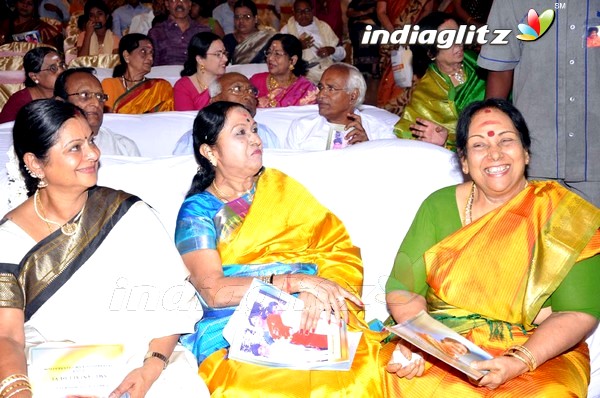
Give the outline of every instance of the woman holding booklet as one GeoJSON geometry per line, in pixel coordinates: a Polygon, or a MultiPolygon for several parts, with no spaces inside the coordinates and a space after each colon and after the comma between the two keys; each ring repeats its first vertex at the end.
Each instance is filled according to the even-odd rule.
{"type": "Polygon", "coordinates": [[[190,332],[201,313],[192,287],[185,279],[188,273],[168,235],[152,209],[138,198],[124,192],[96,186],[100,152],[94,143],[91,130],[81,109],[69,103],[52,99],[41,99],[27,104],[18,114],[14,126],[13,139],[18,166],[29,198],[0,220],[0,397],[29,398],[34,388],[35,396],[100,396],[114,398],[128,393],[131,398],[152,397],[203,397],[208,395],[206,387],[197,376],[197,367],[193,356],[177,343],[180,334],[190,332]],[[30,364],[26,360],[26,349],[42,350],[43,343],[64,349],[63,360],[82,358],[92,362],[76,362],[73,366],[55,361],[47,372],[34,358],[30,364]],[[93,358],[86,358],[84,349],[72,347],[78,344],[97,346],[121,346],[121,357],[107,356],[108,365],[95,363],[93,358]],[[105,386],[85,381],[108,380],[105,386]]]}
{"type": "Polygon", "coordinates": [[[236,103],[216,102],[201,110],[194,121],[193,143],[198,169],[186,198],[179,212],[175,236],[176,244],[191,274],[190,280],[199,292],[205,315],[197,324],[195,333],[182,337],[182,342],[195,353],[200,363],[199,373],[209,387],[212,396],[282,396],[292,392],[297,397],[367,397],[380,396],[382,368],[378,363],[379,343],[383,335],[369,330],[362,317],[360,296],[362,287],[363,271],[358,248],[353,245],[345,228],[339,219],[322,205],[299,183],[277,170],[263,168],[262,145],[255,122],[247,109],[236,103]],[[326,370],[293,370],[254,365],[226,358],[228,343],[223,336],[223,329],[248,290],[255,277],[287,293],[297,294],[304,304],[300,329],[308,332],[314,330],[323,311],[333,314],[332,323],[344,317],[350,331],[361,331],[363,335],[350,371],[346,372],[326,370]]]}
{"type": "MultiPolygon", "coordinates": [[[[589,352],[584,340],[596,327],[600,313],[600,300],[596,290],[600,279],[600,209],[553,181],[527,181],[525,173],[530,157],[530,135],[522,115],[509,102],[492,99],[471,104],[461,114],[457,127],[457,147],[463,170],[472,180],[456,186],[444,188],[430,195],[421,206],[400,248],[386,287],[388,307],[395,321],[401,324],[423,310],[493,355],[494,359],[474,362],[471,366],[481,371],[489,371],[480,379],[469,383],[465,376],[432,357],[406,365],[389,363],[386,370],[399,378],[389,384],[401,391],[403,397],[422,396],[586,396],[590,375],[589,352]]],[[[396,347],[409,359],[412,355],[409,349],[400,344],[396,347]]]]}

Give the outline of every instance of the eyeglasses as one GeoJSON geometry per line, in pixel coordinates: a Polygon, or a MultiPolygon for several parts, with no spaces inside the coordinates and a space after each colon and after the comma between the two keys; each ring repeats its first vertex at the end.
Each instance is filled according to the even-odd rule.
{"type": "Polygon", "coordinates": [[[280,51],[276,51],[266,50],[264,52],[265,57],[268,58],[272,55],[277,58],[280,58],[288,54],[285,53],[280,51]]]}
{"type": "Polygon", "coordinates": [[[250,94],[255,97],[258,95],[258,91],[256,87],[252,86],[243,86],[237,85],[229,88],[228,91],[237,96],[241,96],[245,94],[250,94]]]}
{"type": "Polygon", "coordinates": [[[79,96],[82,101],[86,102],[92,99],[92,97],[95,97],[99,102],[103,103],[107,101],[108,99],[108,95],[100,92],[92,92],[85,91],[81,92],[78,92],[66,95],[69,96],[79,96]]]}
{"type": "Polygon", "coordinates": [[[302,15],[303,14],[308,15],[313,13],[313,12],[312,8],[307,8],[299,10],[294,10],[294,13],[302,15]]]}
{"type": "Polygon", "coordinates": [[[328,93],[332,94],[338,91],[345,91],[348,89],[344,88],[337,88],[329,85],[325,86],[323,84],[319,83],[318,85],[317,83],[317,90],[318,88],[319,92],[324,91],[328,93]]]}
{"type": "Polygon", "coordinates": [[[237,20],[245,20],[247,21],[255,17],[251,14],[234,14],[234,19],[237,20]]]}
{"type": "Polygon", "coordinates": [[[58,62],[60,63],[51,64],[48,68],[42,69],[41,68],[39,72],[47,71],[51,71],[54,74],[58,72],[59,70],[63,70],[63,71],[67,69],[67,67],[66,63],[62,62],[58,62]]]}
{"type": "Polygon", "coordinates": [[[206,53],[207,55],[211,55],[215,56],[219,58],[223,58],[223,57],[227,58],[229,57],[229,53],[226,51],[218,51],[214,53],[206,53]]]}

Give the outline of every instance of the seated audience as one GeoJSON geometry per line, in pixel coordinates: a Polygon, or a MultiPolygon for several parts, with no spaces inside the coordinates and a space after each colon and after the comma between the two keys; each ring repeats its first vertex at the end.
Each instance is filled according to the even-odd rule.
{"type": "MultiPolygon", "coordinates": [[[[39,343],[78,344],[123,344],[125,361],[120,378],[103,396],[118,397],[166,397],[176,386],[186,392],[185,397],[207,397],[206,387],[197,376],[195,363],[177,342],[180,334],[189,332],[200,315],[193,289],[185,280],[188,274],[169,237],[154,211],[140,199],[127,193],[96,185],[100,153],[92,138],[93,134],[81,110],[72,104],[52,99],[31,102],[19,112],[13,130],[14,148],[29,198],[6,215],[0,223],[1,300],[0,305],[0,350],[3,354],[0,366],[2,396],[32,397],[32,389],[28,377],[26,351],[39,343]],[[151,305],[116,299],[116,286],[128,293],[132,288],[147,286],[161,296],[177,297],[167,305],[151,305]],[[174,288],[179,294],[171,294],[174,288]]],[[[50,392],[37,390],[35,396],[46,396],[50,392]]]]}
{"type": "Polygon", "coordinates": [[[141,4],[139,0],[126,0],[126,4],[123,5],[114,10],[112,14],[112,30],[117,36],[121,37],[129,32],[130,25],[134,16],[147,13],[148,8],[141,4]]]}
{"type": "Polygon", "coordinates": [[[111,29],[112,25],[112,16],[108,7],[103,0],[87,0],[84,8],[84,12],[80,23],[82,32],[78,35],[77,42],[77,56],[85,56],[103,54],[117,54],[119,46],[119,36],[113,33],[111,29]]]}
{"type": "Polygon", "coordinates": [[[225,73],[225,69],[228,61],[228,55],[226,50],[220,37],[211,32],[202,32],[193,36],[188,47],[187,54],[187,58],[181,72],[181,77],[175,84],[173,88],[174,96],[174,106],[176,111],[200,110],[209,103],[210,99],[208,91],[208,87],[212,81],[225,73]]]}
{"type": "MultiPolygon", "coordinates": [[[[342,0],[328,0],[324,1],[314,0],[310,0],[314,11],[314,15],[320,20],[328,24],[341,41],[344,33],[344,28],[342,14],[342,0]]],[[[396,2],[400,0],[392,0],[396,2]]]]}
{"type": "Polygon", "coordinates": [[[184,63],[187,57],[187,48],[192,37],[197,33],[211,31],[208,26],[199,24],[189,16],[191,5],[191,0],[166,0],[165,2],[169,15],[167,20],[156,24],[149,30],[148,35],[155,47],[154,65],[180,65],[184,63]]]}
{"type": "Polygon", "coordinates": [[[333,397],[348,396],[350,390],[353,397],[371,397],[380,394],[382,369],[378,363],[379,341],[384,334],[369,331],[362,317],[361,293],[363,270],[358,248],[353,245],[345,228],[339,219],[324,207],[299,183],[277,170],[263,168],[261,143],[254,120],[248,111],[238,103],[216,102],[200,111],[194,122],[194,154],[199,167],[179,214],[175,235],[176,244],[191,275],[190,280],[197,290],[206,315],[196,326],[196,332],[182,337],[182,343],[193,350],[200,363],[199,373],[207,384],[213,396],[283,396],[292,390],[296,397],[322,396],[333,397]],[[363,332],[351,370],[347,372],[326,370],[308,371],[271,368],[227,359],[227,343],[221,333],[254,278],[260,278],[289,293],[297,294],[305,304],[301,330],[312,330],[322,310],[333,314],[332,323],[344,317],[350,330],[363,332]]]}
{"type": "Polygon", "coordinates": [[[338,63],[329,67],[322,76],[318,86],[319,92],[317,97],[318,115],[300,118],[293,121],[288,132],[285,147],[291,149],[316,150],[335,149],[370,140],[395,138],[392,132],[392,127],[382,123],[372,116],[362,113],[358,109],[363,103],[366,92],[366,83],[361,73],[356,67],[343,63],[338,63]],[[336,133],[340,133],[340,138],[332,135],[336,133]],[[337,138],[337,142],[333,142],[337,138]]]}
{"type": "Polygon", "coordinates": [[[109,129],[102,127],[104,111],[104,105],[107,99],[107,95],[103,91],[101,83],[94,74],[95,72],[93,68],[73,68],[65,71],[57,78],[54,89],[54,96],[77,106],[82,109],[93,134],[94,142],[104,155],[140,156],[140,152],[135,142],[124,136],[111,132],[109,129]]]}
{"type": "MultiPolygon", "coordinates": [[[[476,369],[488,372],[480,380],[468,382],[465,376],[431,356],[407,366],[388,364],[387,371],[398,376],[398,389],[404,397],[422,397],[422,391],[429,391],[428,396],[477,397],[500,396],[577,396],[586,397],[590,373],[589,353],[584,339],[597,326],[600,312],[597,287],[600,282],[600,209],[553,181],[527,181],[525,172],[530,159],[530,135],[525,121],[519,111],[506,100],[493,99],[471,104],[462,112],[457,125],[457,152],[464,172],[472,180],[433,192],[422,204],[398,252],[393,269],[386,285],[386,302],[393,318],[399,324],[423,310],[493,355],[494,359],[470,363],[476,369]]],[[[408,358],[413,354],[400,343],[397,348],[408,358]]]]}
{"type": "Polygon", "coordinates": [[[12,94],[0,112],[0,123],[3,123],[15,120],[17,114],[20,109],[28,103],[35,99],[52,98],[55,82],[58,75],[67,68],[62,57],[57,53],[55,49],[48,47],[38,47],[28,51],[23,58],[23,66],[25,73],[25,88],[12,94]]]}
{"type": "Polygon", "coordinates": [[[155,25],[166,20],[168,17],[168,13],[166,9],[165,2],[161,0],[153,0],[151,9],[144,13],[136,15],[132,19],[131,24],[129,29],[129,33],[139,33],[147,35],[150,29],[155,25]]]}
{"type": "MultiPolygon", "coordinates": [[[[394,129],[395,134],[400,138],[412,138],[442,146],[452,150],[456,148],[455,129],[459,113],[470,103],[477,100],[482,100],[485,96],[485,81],[477,75],[476,55],[470,51],[464,51],[462,44],[455,44],[448,49],[441,49],[434,45],[424,45],[418,44],[411,47],[413,54],[413,69],[415,74],[421,78],[415,87],[411,97],[394,129]]],[[[449,29],[454,30],[458,29],[458,23],[448,14],[434,11],[418,23],[422,30],[430,29],[439,31],[449,29]]]]}
{"type": "Polygon", "coordinates": [[[232,64],[265,63],[264,50],[268,49],[268,42],[275,32],[272,28],[263,27],[259,30],[258,26],[257,9],[255,3],[251,0],[237,0],[234,5],[234,32],[225,35],[223,41],[226,48],[231,57],[232,64]]]}
{"type": "MultiPolygon", "coordinates": [[[[223,75],[211,83],[208,89],[211,98],[210,102],[227,101],[241,104],[249,111],[252,117],[255,116],[257,108],[257,91],[245,75],[235,72],[228,72],[223,75]]],[[[258,134],[261,139],[263,148],[279,148],[280,146],[277,136],[269,127],[261,123],[257,123],[258,134]]],[[[190,130],[183,135],[177,142],[173,155],[182,155],[193,154],[193,144],[192,131],[190,130]]]]}
{"type": "Polygon", "coordinates": [[[218,20],[212,17],[212,11],[214,7],[212,0],[192,0],[192,3],[190,13],[191,18],[195,20],[199,23],[208,26],[212,32],[222,38],[224,37],[225,33],[223,29],[218,20]]]}
{"type": "Polygon", "coordinates": [[[213,18],[220,24],[225,34],[229,34],[234,32],[234,5],[237,0],[227,0],[213,9],[212,14],[213,18]]]}
{"type": "Polygon", "coordinates": [[[309,0],[296,0],[294,3],[294,15],[281,30],[282,33],[288,33],[297,37],[301,42],[303,51],[302,56],[309,64],[307,76],[309,80],[316,83],[320,80],[321,76],[326,69],[335,62],[344,60],[346,53],[344,48],[341,44],[340,40],[328,24],[313,16],[313,9],[309,0]]]}
{"type": "MultiPolygon", "coordinates": [[[[17,41],[27,41],[26,37],[18,38],[19,34],[23,34],[27,32],[38,31],[40,42],[54,47],[62,51],[64,38],[61,29],[43,21],[38,16],[34,0],[16,0],[14,11],[0,18],[0,45],[17,41]]],[[[37,37],[34,41],[38,41],[37,37]]]]}
{"type": "Polygon", "coordinates": [[[170,83],[163,79],[147,79],[146,74],[150,73],[153,63],[154,50],[152,42],[147,36],[140,34],[130,34],[123,37],[119,46],[119,52],[120,64],[114,68],[113,77],[102,80],[103,91],[108,95],[105,105],[110,112],[117,113],[137,114],[155,112],[172,111],[174,107],[173,101],[173,89],[170,83]]]}
{"type": "Polygon", "coordinates": [[[316,103],[317,90],[314,84],[304,77],[307,65],[306,61],[302,59],[302,51],[300,42],[295,36],[288,34],[276,34],[270,39],[265,53],[269,72],[257,73],[250,78],[251,83],[258,89],[258,106],[262,108],[283,107],[316,103]]]}

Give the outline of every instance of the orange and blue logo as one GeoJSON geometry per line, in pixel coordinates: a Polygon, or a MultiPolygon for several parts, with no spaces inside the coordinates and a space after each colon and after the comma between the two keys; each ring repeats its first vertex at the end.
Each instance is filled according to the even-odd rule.
{"type": "Polygon", "coordinates": [[[519,40],[526,41],[535,41],[545,34],[552,24],[555,17],[554,9],[546,9],[539,17],[537,13],[534,9],[530,9],[527,15],[527,23],[522,23],[518,24],[518,28],[522,34],[516,36],[519,40]]]}

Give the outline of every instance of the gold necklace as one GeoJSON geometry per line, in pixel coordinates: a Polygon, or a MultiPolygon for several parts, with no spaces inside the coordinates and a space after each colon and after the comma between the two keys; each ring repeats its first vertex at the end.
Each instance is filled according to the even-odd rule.
{"type": "Polygon", "coordinates": [[[472,209],[474,198],[475,191],[476,187],[475,188],[475,184],[473,181],[472,186],[466,203],[465,210],[464,225],[466,226],[472,222],[472,209]]]}
{"type": "Polygon", "coordinates": [[[273,76],[274,75],[269,74],[269,77],[267,82],[268,96],[267,94],[268,100],[268,107],[278,107],[278,102],[275,96],[279,93],[274,91],[278,88],[284,89],[288,87],[295,81],[296,77],[295,75],[291,74],[286,85],[284,86],[280,85],[277,81],[273,76]]]}
{"type": "MultiPolygon", "coordinates": [[[[227,198],[235,195],[227,195],[220,190],[216,184],[215,180],[213,180],[212,184],[211,184],[216,194],[217,198],[224,202],[227,202],[231,201],[227,198]]],[[[253,184],[250,189],[247,190],[240,195],[236,197],[241,197],[247,194],[251,196],[251,201],[252,199],[252,194],[251,192],[254,186],[254,184],[253,184]]],[[[236,194],[237,195],[237,191],[236,194]]]]}
{"type": "Polygon", "coordinates": [[[62,233],[67,236],[71,236],[75,234],[79,227],[79,221],[85,208],[87,201],[87,199],[82,208],[79,212],[74,218],[72,222],[68,222],[63,224],[50,220],[45,217],[45,210],[39,196],[39,190],[36,190],[34,194],[34,210],[36,214],[41,220],[45,222],[48,227],[49,231],[52,232],[52,228],[49,226],[52,224],[60,228],[62,233]],[[43,216],[40,212],[38,208],[38,202],[42,210],[43,216]]]}
{"type": "Polygon", "coordinates": [[[207,86],[203,84],[200,80],[200,79],[197,74],[194,74],[194,75],[199,86],[201,90],[200,92],[204,92],[207,88],[207,86]]]}

